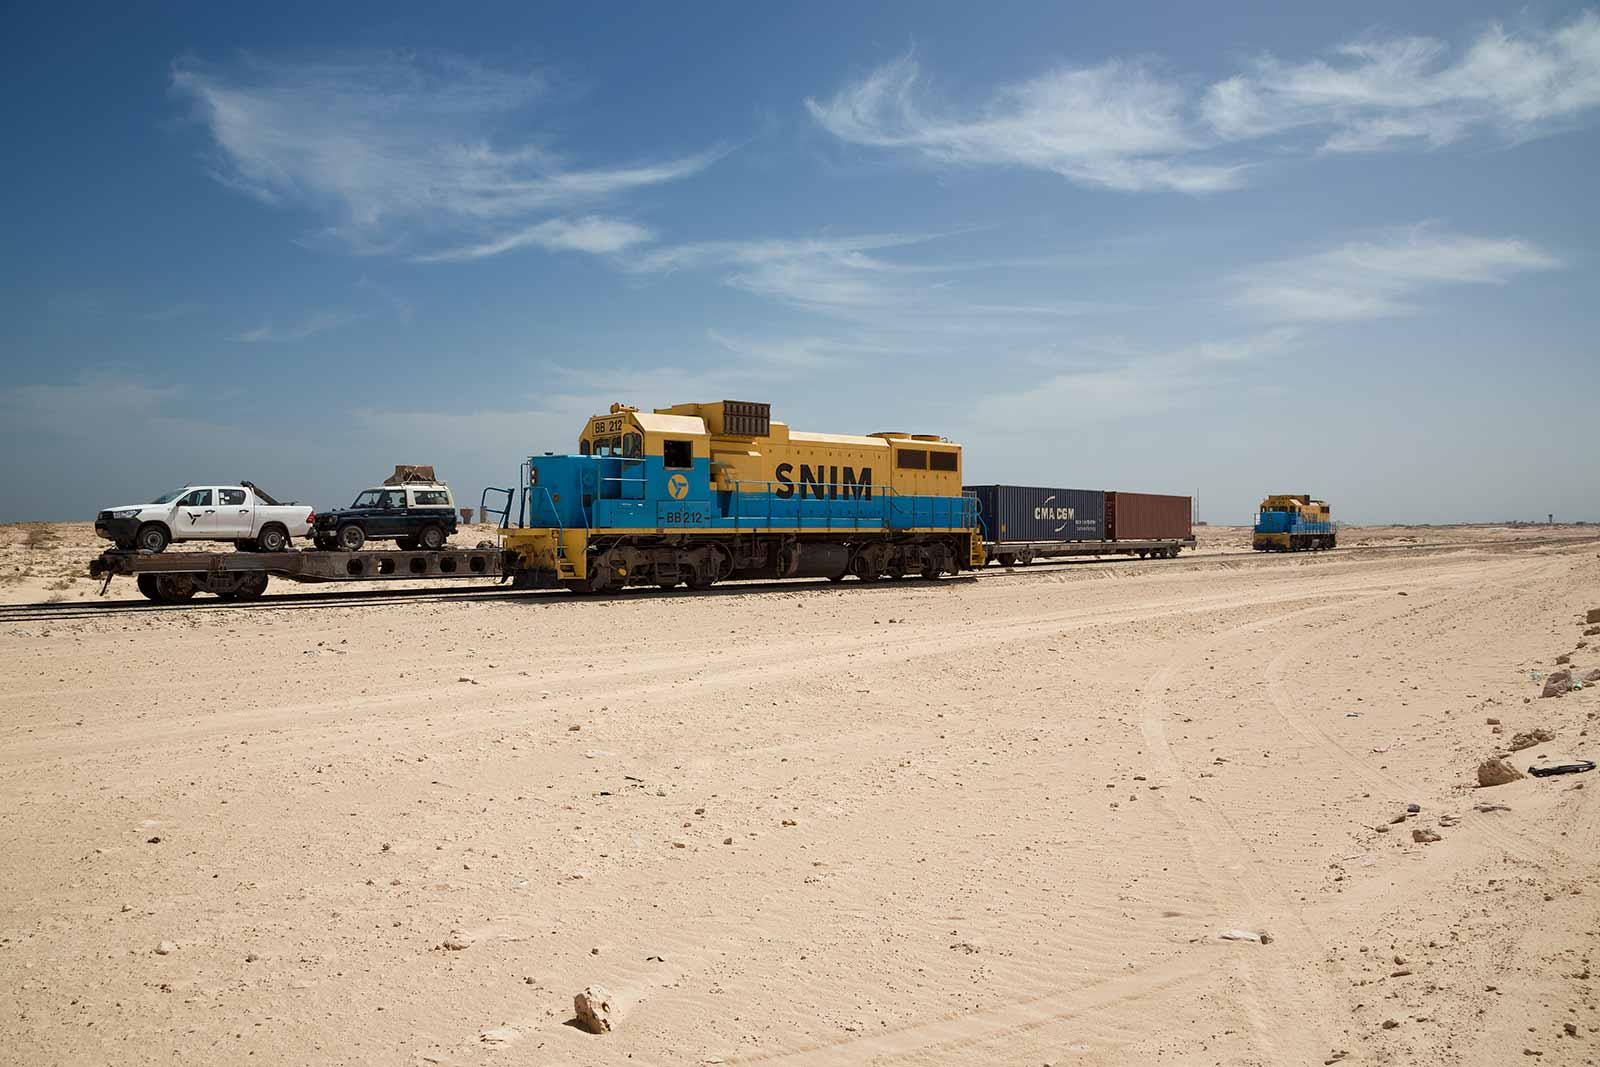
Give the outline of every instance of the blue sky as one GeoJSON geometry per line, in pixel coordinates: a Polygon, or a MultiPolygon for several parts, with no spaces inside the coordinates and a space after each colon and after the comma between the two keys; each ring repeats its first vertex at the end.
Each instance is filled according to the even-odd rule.
{"type": "Polygon", "coordinates": [[[0,269],[0,443],[13,462],[0,520],[74,519],[184,483],[245,478],[321,507],[343,503],[398,462],[434,462],[465,504],[513,479],[521,456],[573,447],[583,417],[618,400],[646,407],[693,400],[760,399],[800,429],[936,432],[965,443],[967,480],[1200,493],[1204,518],[1244,522],[1265,492],[1314,492],[1350,522],[1600,518],[1595,172],[1600,168],[1600,11],[1575,5],[1343,4],[1335,14],[1285,14],[1279,5],[902,5],[648,5],[599,17],[529,5],[405,9],[397,5],[278,5],[258,16],[200,4],[14,9],[0,53],[8,73],[0,269]]]}

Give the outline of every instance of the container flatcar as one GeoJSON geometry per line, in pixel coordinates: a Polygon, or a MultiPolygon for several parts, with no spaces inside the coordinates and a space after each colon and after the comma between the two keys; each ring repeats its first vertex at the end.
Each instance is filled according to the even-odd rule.
{"type": "Polygon", "coordinates": [[[1030,486],[974,485],[963,489],[978,504],[978,523],[984,534],[986,554],[1004,566],[1030,563],[1033,559],[1077,555],[1130,555],[1174,558],[1183,547],[1194,548],[1189,498],[1030,486]],[[1114,500],[1124,499],[1124,528],[1130,532],[1119,537],[1112,531],[1114,500]],[[1182,514],[1181,526],[1176,520],[1180,502],[1182,514]]]}

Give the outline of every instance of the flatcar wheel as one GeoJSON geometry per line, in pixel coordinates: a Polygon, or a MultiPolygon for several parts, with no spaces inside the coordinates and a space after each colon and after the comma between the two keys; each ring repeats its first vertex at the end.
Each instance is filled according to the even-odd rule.
{"type": "Polygon", "coordinates": [[[996,558],[1000,566],[1007,568],[1015,566],[1016,560],[1016,556],[1013,554],[1004,553],[997,556],[996,558]]]}
{"type": "Polygon", "coordinates": [[[136,578],[136,584],[139,591],[143,596],[152,601],[159,602],[161,598],[156,582],[156,574],[138,574],[136,578]]]}
{"type": "Polygon", "coordinates": [[[935,580],[939,578],[942,570],[936,565],[927,565],[922,568],[919,575],[924,579],[931,580],[935,580]]]}
{"type": "Polygon", "coordinates": [[[155,585],[159,601],[169,603],[181,602],[192,598],[197,590],[194,581],[186,575],[179,575],[157,575],[155,585]]]}

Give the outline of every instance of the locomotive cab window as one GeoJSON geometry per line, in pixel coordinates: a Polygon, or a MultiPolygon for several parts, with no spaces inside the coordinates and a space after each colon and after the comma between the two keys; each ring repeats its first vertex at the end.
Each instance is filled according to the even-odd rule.
{"type": "Polygon", "coordinates": [[[592,448],[590,441],[586,438],[580,442],[580,455],[587,456],[591,454],[592,448]]]}
{"type": "Polygon", "coordinates": [[[930,451],[929,456],[929,469],[936,471],[947,471],[952,472],[957,469],[956,454],[952,452],[930,451]]]}
{"type": "Polygon", "coordinates": [[[928,454],[925,450],[917,449],[903,449],[898,452],[897,465],[898,469],[919,470],[924,470],[928,468],[928,454]]]}
{"type": "Polygon", "coordinates": [[[663,466],[668,469],[690,469],[692,465],[692,442],[686,441],[665,440],[663,444],[663,466]]]}
{"type": "Polygon", "coordinates": [[[642,436],[637,433],[628,433],[623,438],[623,445],[622,454],[624,458],[635,459],[642,457],[642,436]]]}

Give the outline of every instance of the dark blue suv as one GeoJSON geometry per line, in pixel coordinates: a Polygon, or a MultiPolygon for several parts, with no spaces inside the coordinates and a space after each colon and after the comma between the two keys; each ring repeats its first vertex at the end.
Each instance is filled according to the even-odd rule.
{"type": "Polygon", "coordinates": [[[394,540],[400,549],[433,551],[444,547],[450,536],[457,532],[458,522],[452,494],[447,486],[437,483],[413,483],[397,486],[379,486],[362,491],[349,508],[316,513],[312,536],[317,549],[357,551],[369,540],[394,540]]]}

